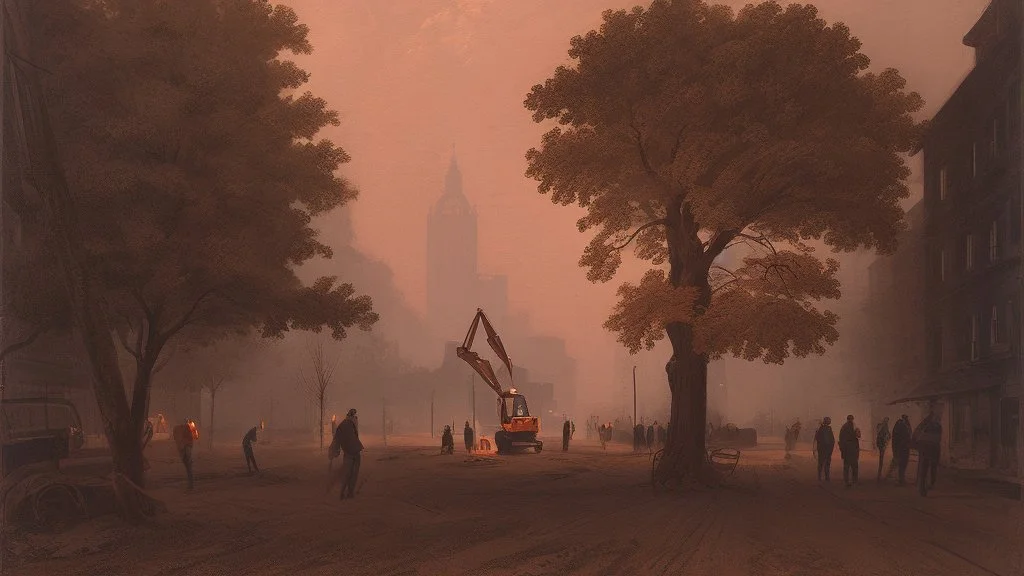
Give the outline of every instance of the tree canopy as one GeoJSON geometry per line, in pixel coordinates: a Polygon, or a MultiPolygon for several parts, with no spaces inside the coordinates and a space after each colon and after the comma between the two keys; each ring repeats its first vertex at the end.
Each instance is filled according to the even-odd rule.
{"type": "Polygon", "coordinates": [[[738,11],[699,0],[655,0],[648,9],[605,12],[601,29],[571,39],[570,66],[560,66],[548,80],[534,87],[524,102],[537,122],[557,120],[558,124],[543,136],[541,148],[529,150],[527,175],[539,180],[539,190],[560,205],[578,204],[588,212],[577,224],[580,232],[596,231],[579,262],[592,282],[609,282],[621,265],[621,251],[635,241],[634,254],[653,265],[638,284],[622,284],[619,301],[605,325],[633,353],[667,335],[674,351],[665,369],[673,401],[665,456],[658,465],[657,479],[662,483],[685,476],[710,477],[705,450],[708,360],[725,354],[780,363],[790,356],[822,352],[838,338],[836,314],[818,308],[821,300],[839,298],[838,261],[816,257],[810,244],[816,240],[840,252],[863,248],[892,252],[905,219],[899,201],[908,195],[905,155],[914,150],[922,129],[911,116],[923,105],[918,94],[905,92],[905,82],[895,69],[873,74],[857,40],[843,24],[826,24],[812,6],[764,2],[738,11]],[[724,252],[739,248],[740,266],[724,267],[724,252]]]}
{"type": "Polygon", "coordinates": [[[528,175],[540,181],[539,190],[560,205],[577,203],[588,211],[578,223],[579,231],[597,230],[580,261],[592,282],[610,281],[621,263],[620,250],[634,240],[634,255],[655,265],[638,285],[624,284],[619,292],[621,300],[606,324],[632,352],[653,345],[672,321],[693,324],[699,351],[780,362],[790,354],[820,353],[837,338],[835,314],[815,309],[817,300],[840,297],[835,260],[820,261],[805,242],[819,240],[839,251],[870,248],[886,253],[895,250],[897,233],[905,226],[899,201],[907,196],[905,154],[913,149],[921,129],[911,116],[923,103],[894,69],[872,74],[859,42],[843,24],[827,25],[813,7],[766,2],[737,12],[696,0],[658,0],[646,10],[606,11],[601,29],[572,39],[569,53],[574,65],[559,67],[551,78],[533,88],[524,103],[538,123],[553,118],[560,124],[544,135],[541,148],[528,151],[528,175]],[[717,265],[721,253],[739,245],[744,251],[737,270],[717,265]]]}
{"type": "MultiPolygon", "coordinates": [[[[324,277],[311,286],[302,286],[293,269],[314,256],[331,257],[331,252],[309,225],[313,217],[355,198],[355,188],[334,173],[349,155],[328,140],[314,140],[320,128],[337,123],[337,114],[313,94],[280,96],[303,86],[309,75],[292,63],[277,59],[280,52],[309,53],[307,31],[291,9],[254,0],[221,0],[181,4],[155,0],[140,2],[103,2],[78,5],[79,24],[87,18],[100,20],[63,30],[84,42],[49,43],[47,53],[57,79],[50,102],[64,166],[86,238],[89,261],[117,320],[161,343],[187,325],[260,329],[265,336],[279,335],[290,328],[314,329],[326,324],[339,339],[352,324],[367,327],[375,320],[368,297],[355,297],[353,287],[324,277]]],[[[41,37],[56,37],[53,29],[42,31],[41,37]]]]}
{"type": "MultiPolygon", "coordinates": [[[[330,258],[331,252],[310,224],[313,218],[356,198],[356,190],[336,172],[350,157],[331,141],[316,137],[321,129],[339,122],[325,101],[301,90],[309,75],[284,57],[311,51],[306,28],[291,9],[262,0],[208,0],[183,4],[166,0],[59,0],[25,7],[34,42],[33,66],[40,69],[49,120],[74,212],[82,262],[108,323],[137,362],[130,415],[112,405],[102,412],[128,421],[139,431],[147,414],[152,372],[168,342],[185,331],[193,341],[212,342],[230,334],[254,331],[275,338],[292,329],[319,331],[326,326],[338,340],[353,326],[368,330],[378,320],[369,297],[356,295],[354,287],[329,276],[304,286],[294,270],[313,257],[330,258]]],[[[128,431],[114,450],[134,450],[128,431]]],[[[140,483],[140,467],[129,475],[140,483]]],[[[102,405],[111,396],[98,393],[102,405]]]]}

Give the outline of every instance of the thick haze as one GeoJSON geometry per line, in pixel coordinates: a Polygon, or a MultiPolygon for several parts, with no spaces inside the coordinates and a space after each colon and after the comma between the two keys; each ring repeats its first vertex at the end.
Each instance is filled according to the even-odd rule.
{"type": "MultiPolygon", "coordinates": [[[[509,275],[510,309],[527,312],[536,331],[566,339],[569,353],[579,360],[577,380],[582,400],[589,392],[610,399],[620,393],[611,376],[617,344],[602,328],[621,282],[639,280],[643,267],[626,265],[611,283],[591,285],[576,264],[589,237],[575,231],[579,208],[556,206],[536,192],[536,182],[524,178],[526,149],[536,145],[547,127],[534,124],[522,103],[527,92],[565,62],[570,38],[599,26],[603,9],[628,9],[638,3],[602,0],[290,0],[302,21],[310,27],[314,54],[297,60],[312,76],[308,88],[341,113],[342,125],[326,134],[349,152],[354,160],[342,170],[362,191],[352,210],[356,249],[390,266],[395,284],[416,313],[425,314],[426,214],[440,194],[454,144],[463,174],[466,194],[480,215],[479,258],[481,273],[509,275]]],[[[927,102],[924,114],[931,117],[971,67],[974,56],[961,42],[988,0],[821,0],[815,3],[828,22],[844,21],[860,40],[875,69],[896,66],[927,102]]],[[[843,257],[844,298],[839,313],[855,310],[865,288],[867,255],[843,257]]],[[[343,244],[340,219],[333,217],[320,224],[327,242],[343,244]]],[[[402,349],[420,362],[438,356],[440,351],[402,349]]],[[[821,360],[809,360],[802,370],[820,375],[821,360]]],[[[761,363],[742,368],[742,372],[766,371],[761,363]]],[[[914,194],[920,196],[919,177],[915,175],[914,194]]],[[[800,360],[785,369],[800,370],[800,360]]],[[[747,2],[726,2],[738,8],[747,2]]]]}

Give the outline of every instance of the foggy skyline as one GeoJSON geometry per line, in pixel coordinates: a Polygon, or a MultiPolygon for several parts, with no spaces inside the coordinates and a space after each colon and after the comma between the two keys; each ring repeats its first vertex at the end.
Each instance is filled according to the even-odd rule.
{"type": "MultiPolygon", "coordinates": [[[[525,311],[535,332],[565,338],[570,355],[579,361],[580,392],[588,386],[604,395],[614,393],[608,380],[617,343],[601,326],[615,302],[615,291],[623,281],[637,282],[645,268],[627,259],[619,274],[608,284],[591,284],[576,264],[590,236],[575,231],[580,208],[554,206],[525,175],[525,153],[550,126],[534,124],[521,103],[532,85],[544,81],[558,65],[567,63],[569,39],[599,26],[603,9],[629,9],[638,2],[451,0],[409,0],[392,2],[295,0],[290,3],[309,27],[314,54],[296,59],[312,76],[307,87],[339,111],[342,125],[323,134],[345,148],[354,159],[341,170],[361,191],[352,209],[356,249],[389,265],[396,285],[412,309],[425,318],[426,215],[443,190],[445,174],[454,143],[463,174],[465,194],[479,214],[479,269],[482,274],[503,274],[509,277],[510,312],[525,311]]],[[[875,71],[895,66],[927,102],[921,117],[931,117],[973,65],[972,52],[960,42],[987,3],[982,0],[947,1],[826,0],[814,3],[828,22],[844,21],[861,41],[875,71]]],[[[868,254],[842,255],[843,302],[831,308],[843,309],[862,298],[868,254]]],[[[319,224],[325,239],[333,244],[331,216],[319,224]]],[[[920,197],[917,156],[911,194],[920,197]]],[[[746,2],[728,2],[736,9],[746,2]]]]}

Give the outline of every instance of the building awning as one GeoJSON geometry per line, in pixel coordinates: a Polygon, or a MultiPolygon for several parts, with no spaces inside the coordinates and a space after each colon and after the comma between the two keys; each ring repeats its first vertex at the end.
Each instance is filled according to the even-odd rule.
{"type": "Polygon", "coordinates": [[[888,403],[890,405],[919,401],[932,400],[947,397],[981,392],[1002,387],[1006,379],[1005,369],[1002,362],[983,367],[976,366],[957,372],[944,374],[922,385],[903,396],[888,403]]]}
{"type": "Polygon", "coordinates": [[[891,405],[899,404],[909,402],[924,401],[959,395],[974,393],[999,388],[1000,384],[993,384],[989,384],[948,390],[938,390],[932,387],[923,387],[916,390],[909,395],[892,401],[887,404],[891,405]]]}

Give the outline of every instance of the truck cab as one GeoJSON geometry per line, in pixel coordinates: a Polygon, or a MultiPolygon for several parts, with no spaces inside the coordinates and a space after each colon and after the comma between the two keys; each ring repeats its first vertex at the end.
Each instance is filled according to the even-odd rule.
{"type": "Polygon", "coordinates": [[[85,440],[80,417],[74,405],[65,399],[49,398],[22,398],[0,400],[0,441],[3,453],[2,466],[3,476],[24,465],[50,461],[55,464],[84,447],[85,440]]]}

